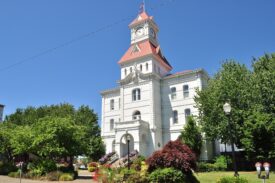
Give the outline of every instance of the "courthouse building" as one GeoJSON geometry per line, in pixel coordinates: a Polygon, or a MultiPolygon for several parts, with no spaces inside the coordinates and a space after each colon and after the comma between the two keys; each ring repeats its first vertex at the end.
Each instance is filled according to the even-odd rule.
{"type": "MultiPolygon", "coordinates": [[[[152,16],[149,16],[144,10],[138,14],[137,18],[130,23],[129,27],[130,29],[131,43],[128,49],[118,62],[120,67],[121,73],[117,88],[105,90],[101,92],[102,98],[102,137],[105,143],[107,153],[114,151],[121,157],[127,154],[127,144],[125,138],[126,134],[130,136],[130,151],[134,150],[138,150],[141,155],[150,156],[153,152],[161,148],[170,140],[176,140],[180,134],[189,115],[197,115],[198,111],[195,107],[194,97],[197,89],[200,90],[207,84],[208,76],[204,69],[188,70],[172,74],[172,66],[162,53],[158,39],[159,28],[152,16]]],[[[205,160],[212,158],[213,150],[213,144],[204,142],[201,158],[205,160]]]]}

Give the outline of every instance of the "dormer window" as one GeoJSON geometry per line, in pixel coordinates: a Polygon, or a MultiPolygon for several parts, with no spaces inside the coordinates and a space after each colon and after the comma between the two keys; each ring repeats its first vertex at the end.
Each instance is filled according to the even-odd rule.
{"type": "Polygon", "coordinates": [[[136,43],[133,47],[132,52],[133,53],[141,51],[140,50],[140,49],[136,43]]]}

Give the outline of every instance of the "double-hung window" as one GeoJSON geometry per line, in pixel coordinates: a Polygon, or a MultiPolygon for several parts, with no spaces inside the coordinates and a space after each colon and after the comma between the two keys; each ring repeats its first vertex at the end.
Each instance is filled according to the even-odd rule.
{"type": "Polygon", "coordinates": [[[172,100],[176,99],[177,95],[176,97],[176,89],[177,88],[173,87],[171,89],[171,98],[172,100]]]}
{"type": "Polygon", "coordinates": [[[132,90],[132,101],[142,100],[141,99],[141,93],[139,88],[132,90]]]}
{"type": "Polygon", "coordinates": [[[189,96],[189,86],[187,85],[183,85],[183,94],[184,98],[188,98],[189,96]]]}

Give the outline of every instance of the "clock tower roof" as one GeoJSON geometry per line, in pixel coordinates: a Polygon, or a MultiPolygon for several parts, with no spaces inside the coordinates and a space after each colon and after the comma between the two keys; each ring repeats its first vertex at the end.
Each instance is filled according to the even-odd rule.
{"type": "Polygon", "coordinates": [[[172,67],[167,60],[162,54],[161,51],[160,46],[156,46],[149,41],[150,40],[146,40],[132,45],[130,47],[120,60],[118,63],[118,64],[122,64],[130,62],[138,58],[146,57],[147,56],[151,56],[155,58],[167,71],[169,71],[173,68],[172,67]]]}
{"type": "Polygon", "coordinates": [[[140,12],[136,18],[129,24],[129,27],[132,27],[147,20],[153,20],[153,16],[149,16],[145,11],[141,11],[143,12],[140,12]]]}

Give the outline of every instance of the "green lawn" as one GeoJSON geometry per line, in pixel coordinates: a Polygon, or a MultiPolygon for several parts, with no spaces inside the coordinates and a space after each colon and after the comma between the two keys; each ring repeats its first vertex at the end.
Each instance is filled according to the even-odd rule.
{"type": "MultiPolygon", "coordinates": [[[[200,183],[217,183],[215,182],[221,178],[221,177],[226,176],[233,176],[234,172],[207,172],[205,173],[197,173],[196,175],[200,183]]],[[[249,183],[262,183],[262,180],[258,179],[256,172],[239,172],[240,177],[243,177],[247,179],[249,183]]],[[[271,173],[269,179],[266,180],[266,183],[275,183],[275,172],[271,173]]]]}

